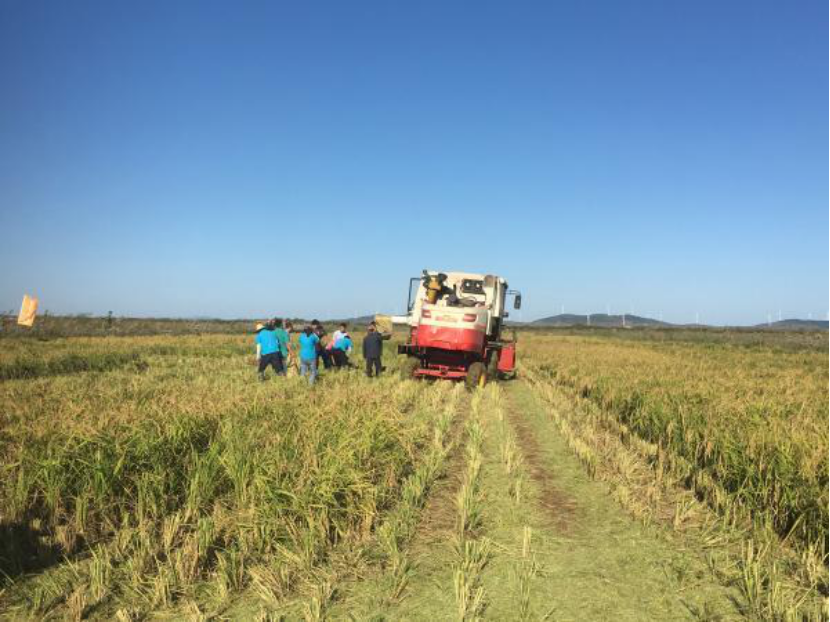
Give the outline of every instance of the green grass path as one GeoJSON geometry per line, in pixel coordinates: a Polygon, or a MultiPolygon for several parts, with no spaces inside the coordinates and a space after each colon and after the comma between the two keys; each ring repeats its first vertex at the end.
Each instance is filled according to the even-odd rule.
{"type": "MultiPolygon", "coordinates": [[[[485,431],[480,482],[483,501],[483,525],[476,537],[490,541],[490,558],[481,576],[485,605],[484,618],[496,620],[638,620],[739,619],[728,590],[715,582],[699,553],[684,548],[677,539],[660,528],[644,526],[627,515],[612,499],[605,484],[591,480],[555,429],[544,406],[525,382],[519,381],[499,385],[494,407],[481,409],[485,431]],[[515,494],[515,479],[505,468],[504,447],[512,439],[522,458],[519,501],[515,494]],[[531,548],[522,547],[529,531],[531,548]]],[[[408,550],[412,564],[405,589],[393,600],[381,588],[388,583],[380,576],[341,587],[340,597],[329,613],[330,619],[441,620],[457,619],[453,574],[457,555],[454,548],[455,495],[465,467],[463,454],[458,456],[424,511],[421,528],[408,550]]]]}

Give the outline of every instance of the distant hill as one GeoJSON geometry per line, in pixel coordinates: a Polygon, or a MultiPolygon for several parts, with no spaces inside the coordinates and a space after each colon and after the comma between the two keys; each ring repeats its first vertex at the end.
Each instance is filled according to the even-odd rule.
{"type": "Polygon", "coordinates": [[[599,313],[601,314],[591,314],[590,316],[573,314],[561,314],[539,319],[529,323],[534,326],[577,326],[616,327],[660,327],[671,326],[671,324],[650,318],[634,315],[611,315],[599,313]]]}
{"type": "MultiPolygon", "coordinates": [[[[704,324],[675,324],[637,315],[610,315],[603,313],[590,314],[590,325],[585,314],[560,314],[542,318],[526,323],[522,323],[509,320],[505,324],[512,326],[559,327],[587,326],[603,328],[702,328],[712,328],[704,324]]],[[[828,330],[828,321],[819,320],[786,319],[768,324],[764,323],[753,326],[735,327],[747,329],[780,330],[828,330]]],[[[344,321],[351,326],[365,326],[375,319],[373,315],[366,316],[323,320],[327,324],[335,324],[344,321]]]]}
{"type": "Polygon", "coordinates": [[[791,319],[780,320],[769,324],[765,323],[756,325],[756,328],[776,330],[828,330],[830,323],[825,320],[813,320],[791,319]]]}

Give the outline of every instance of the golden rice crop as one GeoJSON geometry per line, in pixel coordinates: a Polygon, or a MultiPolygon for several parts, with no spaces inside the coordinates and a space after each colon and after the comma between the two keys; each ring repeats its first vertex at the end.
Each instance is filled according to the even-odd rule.
{"type": "Polygon", "coordinates": [[[627,336],[529,334],[523,340],[524,364],[542,377],[569,388],[612,413],[634,433],[661,446],[670,455],[689,465],[689,480],[704,471],[741,506],[749,510],[756,520],[767,523],[783,537],[827,553],[828,497],[828,366],[827,336],[794,335],[790,342],[781,334],[745,336],[740,340],[701,333],[693,339],[661,333],[637,332],[627,336]]]}
{"type": "Polygon", "coordinates": [[[0,575],[17,582],[0,603],[28,615],[43,615],[58,609],[72,616],[117,609],[122,602],[146,610],[229,595],[244,588],[268,568],[272,592],[289,592],[314,571],[340,543],[362,541],[374,531],[382,517],[399,503],[404,485],[434,441],[435,421],[444,411],[452,386],[402,381],[392,372],[372,382],[356,371],[330,372],[313,388],[300,378],[272,378],[261,384],[247,361],[251,354],[250,336],[179,337],[83,338],[24,343],[6,339],[0,363],[0,426],[0,575]],[[19,581],[25,572],[51,569],[36,580],[19,581]]]}

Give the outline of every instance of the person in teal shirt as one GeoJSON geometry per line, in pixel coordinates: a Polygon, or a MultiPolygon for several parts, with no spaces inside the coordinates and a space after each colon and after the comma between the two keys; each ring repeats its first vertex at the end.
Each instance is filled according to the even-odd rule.
{"type": "Polygon", "coordinates": [[[256,327],[256,336],[255,341],[258,364],[258,372],[260,380],[265,380],[265,372],[269,364],[273,368],[277,375],[284,375],[284,369],[278,340],[274,331],[270,327],[260,323],[256,327]]]}
{"type": "Polygon", "coordinates": [[[299,337],[300,355],[300,375],[305,376],[308,370],[309,385],[313,385],[317,376],[317,345],[319,342],[319,338],[312,330],[310,326],[306,326],[299,337]]]}
{"type": "Polygon", "coordinates": [[[275,318],[272,322],[274,326],[274,330],[278,343],[283,362],[287,361],[290,350],[290,342],[288,333],[283,327],[283,320],[279,318],[275,318]]]}

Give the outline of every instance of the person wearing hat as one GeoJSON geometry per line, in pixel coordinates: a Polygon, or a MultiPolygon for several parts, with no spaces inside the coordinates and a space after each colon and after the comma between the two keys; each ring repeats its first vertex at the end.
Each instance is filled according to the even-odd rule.
{"type": "Polygon", "coordinates": [[[275,331],[265,324],[259,323],[256,326],[256,337],[255,341],[258,365],[258,374],[261,381],[265,381],[265,371],[270,364],[277,375],[284,375],[284,371],[279,343],[275,331]]]}

